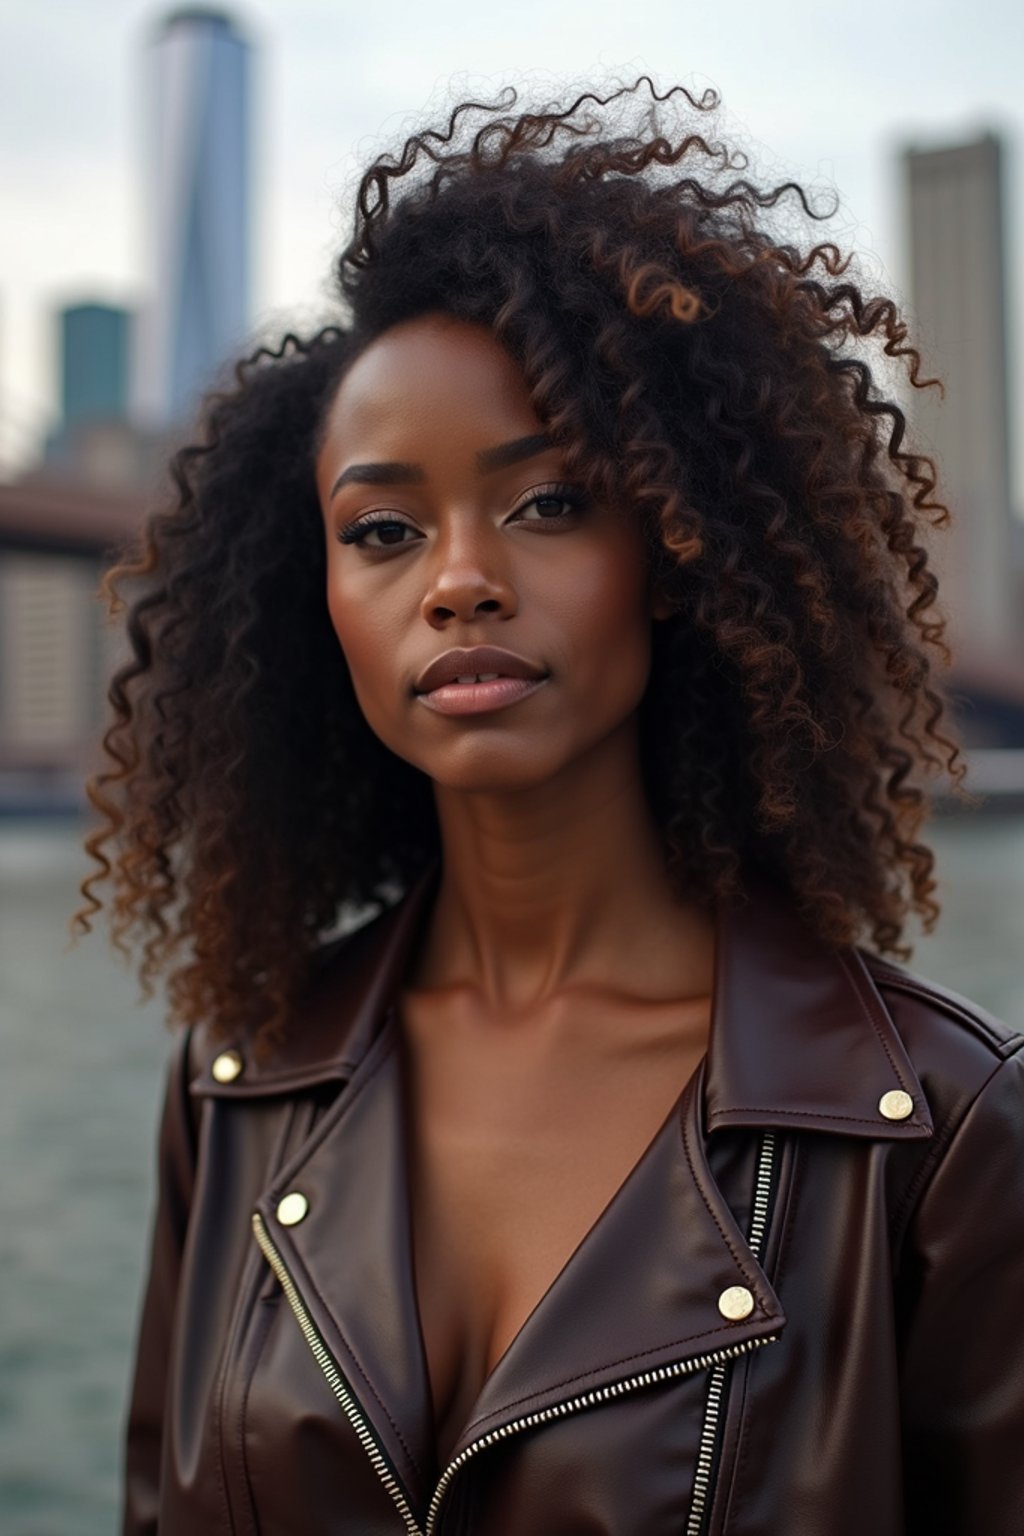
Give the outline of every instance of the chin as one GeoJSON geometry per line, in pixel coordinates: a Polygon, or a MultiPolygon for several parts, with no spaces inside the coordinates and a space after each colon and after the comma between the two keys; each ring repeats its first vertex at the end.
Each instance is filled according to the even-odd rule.
{"type": "Polygon", "coordinates": [[[419,765],[436,784],[445,788],[470,793],[511,793],[533,789],[549,781],[561,766],[534,741],[513,745],[506,739],[504,743],[463,742],[446,754],[443,760],[419,765]]]}

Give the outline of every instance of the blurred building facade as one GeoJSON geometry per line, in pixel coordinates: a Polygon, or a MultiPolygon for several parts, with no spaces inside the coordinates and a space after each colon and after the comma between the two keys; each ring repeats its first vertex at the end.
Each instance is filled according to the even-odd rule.
{"type": "Polygon", "coordinates": [[[136,473],[131,453],[118,445],[131,443],[132,434],[128,419],[133,331],[133,314],[124,308],[90,299],[63,307],[55,315],[55,344],[61,415],[57,425],[48,435],[44,450],[44,463],[53,473],[73,479],[80,477],[127,481],[136,473]]]}
{"type": "Polygon", "coordinates": [[[43,466],[12,486],[0,486],[0,806],[51,807],[78,802],[103,721],[107,680],[116,660],[114,633],[106,624],[96,596],[101,574],[114,547],[139,511],[139,491],[146,465],[147,441],[128,421],[132,316],[127,309],[88,299],[59,309],[53,318],[61,417],[46,441],[43,466]]]}
{"type": "Polygon", "coordinates": [[[127,414],[131,325],[130,312],[123,308],[96,301],[66,306],[58,313],[60,360],[61,408],[62,424],[66,426],[104,419],[121,419],[127,414]]]}
{"type": "Polygon", "coordinates": [[[987,134],[974,141],[931,149],[909,148],[903,156],[910,300],[926,376],[938,375],[944,383],[945,399],[933,388],[915,392],[911,407],[918,436],[938,464],[941,495],[952,511],[952,526],[933,535],[931,551],[955,648],[965,658],[1009,658],[1022,642],[1020,573],[1016,568],[1018,532],[1012,510],[1007,339],[1007,289],[1002,144],[994,134],[987,134]]]}
{"type": "Polygon", "coordinates": [[[142,519],[143,497],[112,485],[88,484],[41,471],[13,484],[0,485],[0,811],[73,808],[83,801],[83,777],[96,762],[106,706],[107,681],[120,658],[123,636],[107,624],[97,594],[101,575],[117,550],[130,543],[142,519]]]}
{"type": "Polygon", "coordinates": [[[140,315],[133,370],[133,417],[149,430],[186,420],[227,359],[241,347],[250,323],[250,95],[251,47],[230,15],[218,10],[192,6],[174,11],[162,21],[147,50],[149,112],[146,187],[151,298],[140,315]]]}

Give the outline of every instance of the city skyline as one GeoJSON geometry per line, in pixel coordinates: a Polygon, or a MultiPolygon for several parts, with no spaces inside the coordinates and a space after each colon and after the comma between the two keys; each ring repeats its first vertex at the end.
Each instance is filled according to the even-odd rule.
{"type": "MultiPolygon", "coordinates": [[[[995,747],[992,788],[1008,773],[998,745],[1024,730],[1024,697],[1018,664],[1024,576],[1024,528],[1010,529],[1006,376],[1002,144],[985,136],[937,151],[907,150],[904,155],[904,197],[911,262],[910,298],[924,339],[947,375],[947,393],[899,391],[922,449],[939,458],[941,494],[954,511],[952,535],[940,538],[932,558],[959,663],[958,686],[969,700],[975,747],[995,747]]],[[[73,764],[83,765],[103,714],[102,685],[109,663],[93,598],[109,536],[111,494],[123,493],[119,513],[126,527],[143,515],[148,450],[161,446],[126,420],[105,420],[100,403],[113,397],[108,379],[89,380],[78,372],[84,353],[95,352],[105,334],[116,354],[119,311],[84,306],[64,310],[67,444],[39,474],[0,488],[0,518],[6,519],[6,548],[0,550],[0,664],[0,783],[22,797],[65,793],[74,780],[73,764]]],[[[198,309],[204,302],[202,280],[224,285],[225,271],[199,269],[198,309]]],[[[1020,793],[1024,750],[1012,759],[1020,793]]],[[[173,191],[191,197],[187,173],[173,191]]],[[[174,326],[172,302],[164,324],[174,326]]]]}
{"type": "MultiPolygon", "coordinates": [[[[662,86],[678,78],[695,89],[714,84],[724,95],[722,130],[753,153],[755,173],[774,180],[794,174],[824,200],[834,185],[844,204],[828,231],[862,253],[870,285],[907,297],[899,230],[898,161],[904,145],[937,146],[994,129],[1010,141],[1011,334],[1020,336],[1021,169],[1014,151],[1024,128],[1017,67],[1024,50],[1024,21],[1009,5],[989,4],[967,18],[953,6],[915,0],[897,11],[868,0],[847,30],[820,27],[820,10],[804,0],[768,14],[744,0],[724,14],[681,16],[667,0],[644,5],[641,20],[611,5],[586,8],[572,0],[557,16],[528,0],[513,15],[485,16],[453,3],[441,21],[400,5],[384,29],[318,0],[259,0],[234,9],[257,45],[257,153],[266,164],[257,189],[255,308],[257,323],[271,330],[315,320],[325,309],[331,258],[348,224],[344,187],[377,150],[463,94],[492,95],[510,77],[525,83],[528,94],[553,95],[574,80],[634,76],[655,62],[662,86]]],[[[0,376],[5,464],[37,443],[55,415],[56,377],[48,351],[51,312],[65,303],[90,297],[131,306],[143,296],[139,57],[145,37],[164,12],[139,0],[91,0],[63,17],[10,15],[5,21],[7,63],[0,67],[0,134],[6,245],[0,272],[0,376]]],[[[1022,345],[1014,343],[1014,426],[1021,420],[1022,345]]],[[[1021,505],[1020,449],[1015,450],[1014,504],[1021,505]]]]}

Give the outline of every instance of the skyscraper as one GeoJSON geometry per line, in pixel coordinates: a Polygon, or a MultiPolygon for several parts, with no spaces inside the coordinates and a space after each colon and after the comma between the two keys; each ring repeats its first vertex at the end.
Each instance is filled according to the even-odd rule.
{"type": "Polygon", "coordinates": [[[929,150],[909,149],[903,157],[909,231],[910,302],[926,375],[939,374],[945,386],[945,400],[933,389],[915,393],[910,406],[925,449],[937,460],[943,497],[953,513],[952,529],[936,532],[932,540],[942,603],[950,617],[951,639],[960,652],[1004,653],[1012,646],[1015,628],[1011,514],[1005,266],[1001,144],[989,133],[977,141],[929,150]]]}
{"type": "Polygon", "coordinates": [[[105,303],[88,301],[63,307],[56,315],[57,353],[61,414],[59,422],[48,435],[43,449],[47,468],[63,474],[88,474],[87,461],[110,457],[110,442],[130,435],[128,403],[129,364],[133,317],[128,310],[105,303]]]}
{"type": "Polygon", "coordinates": [[[123,419],[127,409],[128,351],[131,317],[126,309],[99,302],[87,302],[64,307],[58,314],[60,361],[61,417],[64,428],[99,420],[123,419]]]}
{"type": "Polygon", "coordinates": [[[250,47],[229,15],[203,6],[178,9],[164,18],[150,44],[148,165],[146,170],[152,297],[141,316],[134,367],[134,411],[142,425],[158,427],[188,419],[200,394],[244,341],[250,318],[250,47]]]}

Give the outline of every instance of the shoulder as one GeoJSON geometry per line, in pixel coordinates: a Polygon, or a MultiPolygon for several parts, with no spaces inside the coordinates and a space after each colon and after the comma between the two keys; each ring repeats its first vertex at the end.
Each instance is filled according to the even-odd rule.
{"type": "Polygon", "coordinates": [[[934,1036],[950,1040],[966,1039],[975,1043],[981,1059],[1008,1056],[1024,1044],[1024,1031],[1001,1019],[971,999],[890,959],[859,948],[859,954],[906,1037],[923,1031],[922,1040],[934,1036]]]}
{"type": "Polygon", "coordinates": [[[915,1068],[931,1112],[935,1131],[928,1163],[939,1162],[958,1137],[983,1147],[987,1140],[1005,1147],[1009,1140],[1024,1157],[1024,1031],[956,991],[906,967],[863,950],[858,950],[915,1068]]]}
{"type": "Polygon", "coordinates": [[[187,1046],[193,1093],[219,1098],[244,1099],[301,1089],[349,1077],[372,1034],[395,976],[392,951],[403,902],[355,920],[340,933],[321,943],[312,953],[305,984],[282,1034],[262,1045],[244,1036],[230,1040],[202,1023],[194,1028],[187,1046]]]}

